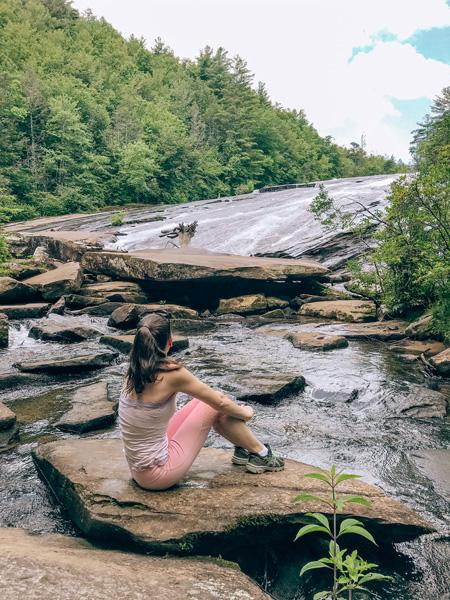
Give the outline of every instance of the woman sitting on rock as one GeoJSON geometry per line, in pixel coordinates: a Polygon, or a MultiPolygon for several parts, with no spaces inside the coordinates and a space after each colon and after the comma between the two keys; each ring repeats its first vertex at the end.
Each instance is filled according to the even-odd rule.
{"type": "Polygon", "coordinates": [[[235,445],[232,463],[245,466],[249,472],[281,471],[284,467],[284,459],[258,440],[245,423],[254,415],[254,409],[247,405],[238,405],[223,394],[215,391],[197,379],[181,364],[166,356],[173,342],[170,330],[170,315],[162,309],[143,313],[130,355],[130,362],[119,404],[119,423],[126,457],[134,480],[144,489],[159,490],[171,487],[184,476],[199,453],[211,428],[235,445]],[[176,392],[186,393],[194,398],[176,413],[176,392]]]}

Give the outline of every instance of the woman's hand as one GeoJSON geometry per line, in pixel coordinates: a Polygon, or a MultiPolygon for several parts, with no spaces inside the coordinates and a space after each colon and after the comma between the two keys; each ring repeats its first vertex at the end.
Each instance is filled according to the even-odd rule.
{"type": "Polygon", "coordinates": [[[242,420],[246,422],[250,420],[254,415],[255,413],[254,409],[250,406],[245,404],[241,404],[240,407],[243,411],[244,413],[244,417],[243,415],[242,420]]]}

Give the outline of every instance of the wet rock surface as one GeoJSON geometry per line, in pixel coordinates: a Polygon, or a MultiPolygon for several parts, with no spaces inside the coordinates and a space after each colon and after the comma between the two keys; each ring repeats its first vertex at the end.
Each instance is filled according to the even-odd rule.
{"type": "Polygon", "coordinates": [[[100,335],[98,331],[92,328],[80,324],[76,319],[70,318],[65,318],[56,322],[49,321],[32,327],[29,332],[29,336],[35,339],[40,339],[44,341],[55,341],[63,343],[74,343],[83,341],[90,338],[94,338],[100,335]]]}
{"type": "Polygon", "coordinates": [[[9,322],[8,318],[6,314],[0,312],[0,348],[8,347],[9,331],[9,322]]]}
{"type": "Polygon", "coordinates": [[[19,434],[19,429],[16,415],[6,406],[0,402],[0,452],[8,450],[18,442],[19,434]]]}
{"type": "MultiPolygon", "coordinates": [[[[99,342],[112,347],[127,355],[131,350],[134,340],[135,334],[129,334],[123,335],[116,336],[112,335],[108,336],[102,336],[99,342]]],[[[169,350],[169,354],[186,349],[189,345],[188,339],[182,336],[177,335],[173,335],[173,343],[171,349],[169,350]]]]}
{"type": "Polygon", "coordinates": [[[10,429],[15,423],[17,418],[15,414],[6,406],[0,402],[0,430],[10,429]]]}
{"type": "Polygon", "coordinates": [[[275,403],[292,394],[303,391],[305,384],[305,379],[301,375],[291,374],[276,374],[272,375],[255,373],[250,376],[245,376],[239,379],[239,385],[244,387],[244,390],[237,392],[236,395],[237,400],[244,402],[255,402],[263,404],[275,403]]]}
{"type": "Polygon", "coordinates": [[[108,389],[106,381],[102,381],[97,383],[79,388],[73,395],[71,400],[72,406],[70,410],[60,419],[55,424],[60,430],[80,433],[110,427],[114,422],[116,417],[115,404],[108,399],[108,389]]]}
{"type": "Polygon", "coordinates": [[[431,480],[437,493],[442,496],[450,502],[450,449],[430,449],[426,450],[416,450],[410,453],[408,457],[413,464],[419,468],[423,475],[431,480]]]}
{"type": "Polygon", "coordinates": [[[67,359],[51,359],[44,361],[39,361],[24,363],[18,363],[14,365],[21,371],[35,373],[50,373],[67,372],[81,370],[90,370],[103,368],[112,362],[119,354],[112,352],[107,353],[102,353],[78,356],[67,359]]]}
{"type": "MultiPolygon", "coordinates": [[[[43,445],[33,451],[34,460],[59,499],[65,506],[75,523],[90,538],[125,544],[140,550],[177,553],[183,548],[195,554],[207,550],[207,554],[218,555],[224,547],[242,543],[242,534],[251,529],[261,543],[273,538],[292,541],[292,532],[299,525],[309,521],[305,513],[324,509],[313,500],[295,505],[292,499],[299,493],[322,494],[325,487],[323,482],[302,477],[315,468],[288,459],[285,471],[258,476],[245,472],[245,467],[235,467],[230,463],[231,452],[204,448],[184,479],[174,488],[160,492],[149,492],[140,488],[132,481],[123,455],[121,440],[61,440],[43,445]]],[[[352,506],[353,514],[370,523],[371,529],[388,541],[399,541],[412,538],[434,528],[412,511],[386,496],[378,489],[358,481],[351,480],[342,485],[343,493],[367,497],[372,505],[372,509],[359,505],[352,506]]]]}
{"type": "Polygon", "coordinates": [[[171,320],[171,330],[180,334],[194,335],[203,333],[210,332],[216,329],[216,324],[214,321],[206,320],[186,319],[180,318],[181,319],[176,318],[171,320]]]}
{"type": "Polygon", "coordinates": [[[4,305],[0,306],[1,312],[6,315],[11,319],[18,319],[37,318],[42,316],[47,312],[51,305],[47,303],[30,303],[28,304],[8,305],[4,305]]]}
{"type": "Polygon", "coordinates": [[[426,314],[411,323],[408,326],[406,330],[406,334],[413,339],[422,340],[433,337],[432,322],[432,314],[426,314]]]}
{"type": "Polygon", "coordinates": [[[25,280],[23,283],[27,284],[40,293],[44,299],[56,300],[66,294],[70,294],[78,291],[81,287],[83,279],[83,270],[78,262],[68,262],[52,270],[25,280]]]}
{"type": "Polygon", "coordinates": [[[372,321],[376,320],[376,306],[372,301],[366,300],[335,300],[337,301],[314,302],[305,304],[300,307],[299,314],[307,316],[319,317],[354,322],[359,322],[372,321]]]}
{"type": "Polygon", "coordinates": [[[114,597],[123,600],[185,600],[189,599],[204,600],[267,600],[271,597],[265,593],[237,568],[233,568],[224,561],[217,563],[192,559],[144,556],[112,550],[100,550],[83,539],[55,534],[33,536],[20,529],[2,528],[0,532],[0,596],[9,600],[35,599],[40,600],[77,600],[84,598],[103,600],[114,597]]]}
{"type": "Polygon", "coordinates": [[[391,346],[391,349],[397,352],[418,356],[423,355],[428,358],[436,355],[442,352],[446,349],[446,346],[440,342],[433,340],[404,340],[391,346]]]}
{"type": "Polygon", "coordinates": [[[280,330],[266,329],[259,329],[258,333],[283,337],[291,342],[295,348],[314,350],[328,351],[348,347],[348,342],[346,338],[341,336],[325,334],[319,331],[307,332],[295,332],[293,333],[280,330]]]}
{"type": "Polygon", "coordinates": [[[438,391],[418,386],[413,386],[409,394],[396,408],[400,417],[423,418],[442,418],[446,417],[448,405],[446,397],[438,391]]]}

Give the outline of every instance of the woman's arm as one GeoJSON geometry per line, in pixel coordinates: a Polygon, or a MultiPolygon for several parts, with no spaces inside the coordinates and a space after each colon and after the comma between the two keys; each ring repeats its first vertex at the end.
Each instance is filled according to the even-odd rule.
{"type": "Polygon", "coordinates": [[[214,390],[200,381],[186,369],[184,367],[170,372],[171,385],[174,387],[174,391],[182,392],[199,399],[221,413],[246,421],[250,420],[255,411],[249,406],[240,406],[223,394],[214,390]]]}

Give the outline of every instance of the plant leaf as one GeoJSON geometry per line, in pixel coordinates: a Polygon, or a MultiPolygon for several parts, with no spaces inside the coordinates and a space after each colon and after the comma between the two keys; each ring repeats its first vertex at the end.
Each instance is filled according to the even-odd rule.
{"type": "Polygon", "coordinates": [[[331,468],[330,473],[331,477],[334,477],[336,470],[335,466],[334,464],[331,468]]]}
{"type": "Polygon", "coordinates": [[[312,561],[303,566],[303,567],[300,572],[300,576],[301,576],[306,572],[313,569],[324,568],[331,568],[324,564],[320,561],[312,561]]]}
{"type": "Polygon", "coordinates": [[[301,537],[307,534],[318,531],[324,532],[330,535],[330,534],[329,530],[324,527],[312,524],[313,525],[307,525],[301,528],[297,534],[294,540],[295,541],[301,537]]]}
{"type": "Polygon", "coordinates": [[[314,478],[325,481],[327,484],[331,485],[328,477],[327,476],[320,473],[310,473],[305,475],[305,477],[307,477],[314,478]]]}
{"type": "Polygon", "coordinates": [[[368,581],[379,579],[393,579],[392,577],[384,575],[377,573],[371,573],[366,575],[360,579],[359,584],[364,583],[368,581]]]}
{"type": "Polygon", "coordinates": [[[358,525],[362,525],[362,523],[358,520],[352,518],[348,518],[348,519],[343,520],[340,525],[339,534],[337,535],[342,535],[347,528],[353,526],[358,525]]]}
{"type": "Polygon", "coordinates": [[[341,474],[336,480],[336,485],[345,480],[362,477],[361,475],[349,474],[341,474]]]}
{"type": "Polygon", "coordinates": [[[360,497],[354,496],[347,496],[340,499],[343,503],[350,502],[352,502],[362,504],[369,507],[370,508],[372,508],[372,505],[365,499],[360,497]]]}
{"type": "Polygon", "coordinates": [[[346,530],[342,532],[342,535],[349,533],[353,533],[361,536],[364,537],[376,545],[377,545],[374,539],[370,533],[365,529],[363,527],[357,526],[351,526],[346,529],[346,530]]]}
{"type": "Polygon", "coordinates": [[[318,521],[326,528],[330,531],[331,531],[330,527],[329,522],[326,516],[321,513],[306,513],[306,515],[316,519],[318,521]]]}
{"type": "Polygon", "coordinates": [[[313,600],[320,600],[330,595],[332,593],[329,591],[323,591],[314,595],[313,600]]]}

